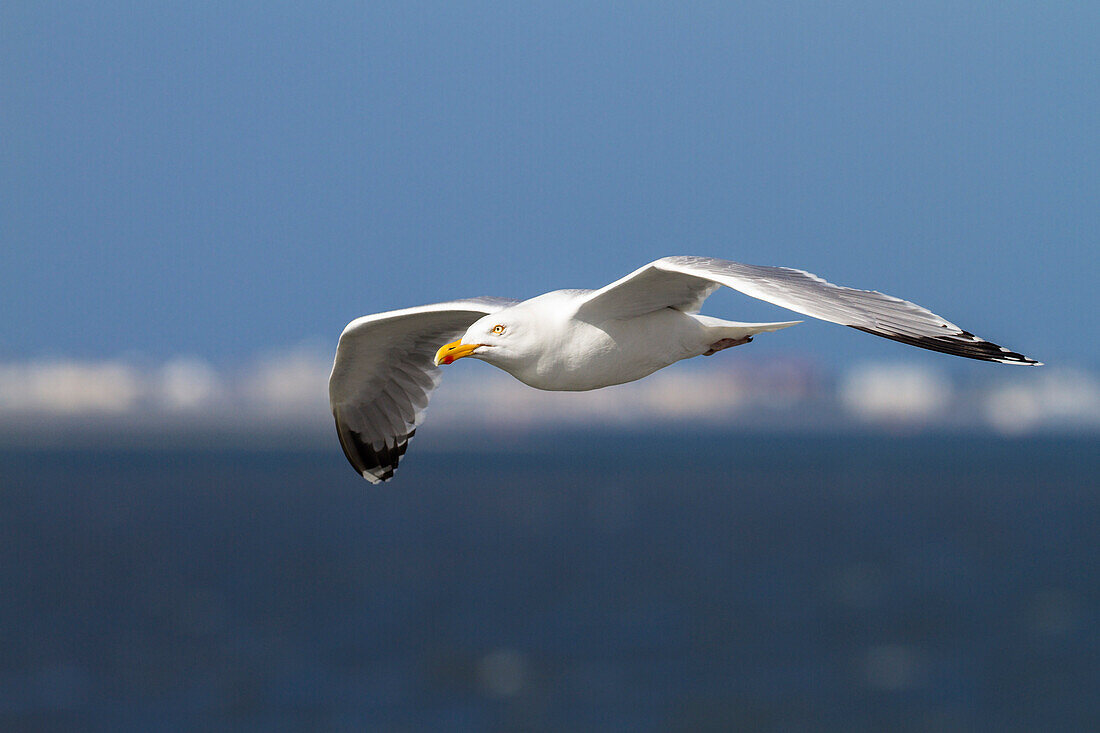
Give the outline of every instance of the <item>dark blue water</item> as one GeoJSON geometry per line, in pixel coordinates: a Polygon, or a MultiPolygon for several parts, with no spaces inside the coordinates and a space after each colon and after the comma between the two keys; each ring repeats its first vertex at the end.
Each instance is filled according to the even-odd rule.
{"type": "Polygon", "coordinates": [[[0,452],[0,730],[529,730],[533,731],[868,730],[1100,730],[1100,444],[1094,439],[1008,441],[972,438],[779,438],[665,435],[545,435],[515,440],[527,453],[412,451],[394,483],[373,488],[355,476],[336,449],[311,453],[164,450],[0,452]]]}

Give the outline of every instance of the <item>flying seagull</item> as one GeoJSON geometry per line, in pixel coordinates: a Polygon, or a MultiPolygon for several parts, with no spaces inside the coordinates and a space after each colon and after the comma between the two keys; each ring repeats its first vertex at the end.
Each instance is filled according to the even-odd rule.
{"type": "Polygon", "coordinates": [[[836,286],[809,272],[782,267],[756,266],[700,256],[678,256],[659,259],[598,290],[557,290],[523,301],[485,296],[366,315],[349,323],[340,338],[329,383],[330,402],[343,451],[355,470],[373,484],[389,480],[422,418],[443,366],[468,356],[486,361],[536,389],[560,391],[584,391],[634,381],[683,359],[710,354],[751,341],[754,335],[793,326],[801,321],[754,323],[726,321],[698,313],[705,299],[722,285],[810,317],[844,325],[914,346],[973,359],[1011,364],[1040,365],[1037,361],[984,340],[913,303],[881,293],[836,286]]]}

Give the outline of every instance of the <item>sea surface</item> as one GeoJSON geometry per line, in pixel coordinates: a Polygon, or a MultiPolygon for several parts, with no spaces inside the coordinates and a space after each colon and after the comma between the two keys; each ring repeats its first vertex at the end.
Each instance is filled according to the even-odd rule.
{"type": "Polygon", "coordinates": [[[658,430],[647,433],[530,434],[511,438],[504,449],[412,447],[394,482],[372,488],[348,467],[338,448],[305,452],[221,449],[0,450],[0,731],[752,731],[1071,731],[1100,730],[1100,449],[1097,438],[1004,439],[950,436],[791,437],[658,430]]]}

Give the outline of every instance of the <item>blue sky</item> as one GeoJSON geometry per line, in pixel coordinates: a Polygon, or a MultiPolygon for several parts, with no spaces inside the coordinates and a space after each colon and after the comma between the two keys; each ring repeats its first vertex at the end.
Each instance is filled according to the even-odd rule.
{"type": "MultiPolygon", "coordinates": [[[[664,254],[701,254],[808,269],[839,283],[882,290],[921,303],[974,332],[1051,363],[1099,366],[1096,281],[1100,270],[1100,4],[1090,3],[205,3],[25,3],[0,5],[0,360],[193,356],[228,364],[313,339],[333,342],[346,321],[365,313],[481,293],[525,297],[561,287],[596,287],[664,254]]],[[[946,360],[834,326],[814,324],[785,332],[752,349],[814,353],[827,363],[853,358],[946,360]]],[[[730,318],[784,318],[783,313],[729,293],[712,299],[706,311],[730,318]]]]}

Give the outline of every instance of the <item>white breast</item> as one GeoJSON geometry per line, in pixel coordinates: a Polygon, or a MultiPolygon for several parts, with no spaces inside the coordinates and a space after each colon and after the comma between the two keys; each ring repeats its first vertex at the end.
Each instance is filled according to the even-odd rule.
{"type": "Polygon", "coordinates": [[[637,380],[680,360],[700,355],[707,348],[703,326],[694,317],[672,309],[662,309],[641,316],[595,324],[569,319],[548,328],[540,336],[545,346],[537,358],[521,366],[504,367],[522,382],[539,389],[558,391],[584,391],[637,380]]]}

